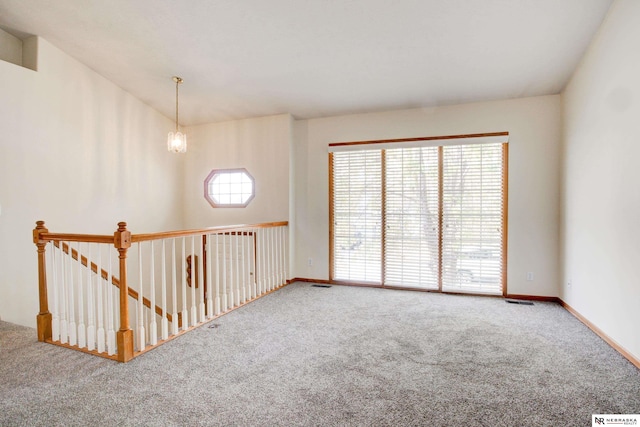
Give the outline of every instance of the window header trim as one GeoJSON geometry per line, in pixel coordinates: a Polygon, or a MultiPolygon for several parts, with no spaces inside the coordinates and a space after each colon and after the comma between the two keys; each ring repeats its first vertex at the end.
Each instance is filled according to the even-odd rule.
{"type": "Polygon", "coordinates": [[[462,145],[493,143],[509,143],[509,132],[496,132],[494,133],[488,133],[442,136],[410,138],[381,140],[329,143],[328,148],[328,152],[356,151],[371,149],[386,149],[435,146],[462,145]]]}

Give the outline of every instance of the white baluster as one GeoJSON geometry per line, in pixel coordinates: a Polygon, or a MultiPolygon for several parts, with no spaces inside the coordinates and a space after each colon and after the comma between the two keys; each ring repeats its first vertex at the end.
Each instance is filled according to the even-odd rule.
{"type": "Polygon", "coordinates": [[[107,353],[113,356],[116,352],[116,341],[114,323],[114,315],[113,294],[114,288],[112,284],[113,277],[112,272],[112,257],[113,249],[109,248],[108,266],[107,289],[107,353]]]}
{"type": "Polygon", "coordinates": [[[84,294],[83,272],[82,268],[81,243],[77,242],[77,264],[78,288],[78,317],[77,336],[78,346],[82,348],[86,347],[86,330],[84,310],[85,301],[84,294]]]}
{"type": "Polygon", "coordinates": [[[61,300],[61,310],[60,317],[61,315],[60,332],[60,342],[64,344],[68,342],[69,321],[68,314],[68,285],[66,273],[66,260],[64,250],[64,242],[59,242],[60,266],[60,278],[61,300]]]}
{"type": "Polygon", "coordinates": [[[240,239],[238,231],[235,234],[235,249],[232,250],[233,256],[233,261],[232,261],[235,265],[235,274],[234,291],[235,299],[234,297],[235,306],[239,306],[241,302],[240,297],[241,279],[239,265],[240,265],[239,250],[240,239]]]}
{"type": "Polygon", "coordinates": [[[273,252],[272,245],[273,243],[272,228],[270,227],[264,230],[267,238],[266,250],[267,262],[268,285],[270,291],[274,289],[273,276],[273,252]]]}
{"type": "Polygon", "coordinates": [[[142,241],[137,244],[138,248],[138,270],[139,278],[138,301],[138,314],[137,312],[138,328],[137,330],[138,334],[137,338],[138,340],[138,350],[141,351],[145,349],[146,345],[144,321],[143,287],[143,280],[142,257],[142,241]]]}
{"type": "Polygon", "coordinates": [[[270,230],[272,243],[271,242],[272,260],[272,278],[274,286],[274,290],[280,287],[279,277],[279,243],[278,228],[273,226],[270,230]]]}
{"type": "Polygon", "coordinates": [[[220,253],[219,234],[215,233],[216,241],[216,246],[215,244],[216,250],[216,268],[215,272],[216,276],[216,280],[215,303],[215,315],[220,314],[221,310],[220,287],[220,253]]]}
{"type": "Polygon", "coordinates": [[[289,276],[289,265],[288,261],[289,253],[289,245],[288,226],[284,226],[283,229],[284,248],[283,257],[283,266],[284,282],[287,283],[289,276]]]}
{"type": "Polygon", "coordinates": [[[166,276],[166,251],[165,247],[166,239],[162,239],[162,249],[161,253],[162,259],[161,266],[162,264],[162,279],[161,300],[162,308],[161,331],[161,339],[164,340],[168,339],[168,322],[167,313],[166,276]]]}
{"type": "Polygon", "coordinates": [[[222,312],[226,312],[228,308],[227,287],[227,274],[226,269],[227,271],[226,247],[226,237],[225,233],[222,233],[222,249],[223,247],[222,266],[222,312]]]}
{"type": "Polygon", "coordinates": [[[211,258],[212,256],[212,235],[208,234],[206,240],[206,265],[207,277],[206,308],[207,318],[213,318],[212,280],[212,274],[213,274],[211,258]]]}
{"type": "Polygon", "coordinates": [[[182,329],[184,330],[188,329],[189,323],[189,315],[187,307],[187,295],[186,270],[186,258],[185,237],[182,237],[182,272],[181,274],[182,282],[181,286],[182,290],[182,303],[183,307],[182,314],[182,329]]]}
{"type": "Polygon", "coordinates": [[[258,284],[259,296],[263,295],[266,290],[265,275],[266,267],[265,269],[264,247],[263,243],[264,237],[263,230],[262,228],[257,230],[257,237],[256,242],[257,246],[258,270],[258,284]]]}
{"type": "Polygon", "coordinates": [[[258,292],[258,261],[257,257],[258,249],[256,242],[258,237],[256,228],[251,231],[251,238],[249,241],[249,260],[251,264],[253,275],[251,275],[251,298],[255,298],[259,295],[258,292]]]}
{"type": "Polygon", "coordinates": [[[205,261],[205,256],[203,244],[203,237],[201,234],[198,241],[199,243],[199,256],[197,264],[198,268],[198,275],[199,297],[199,305],[198,307],[199,319],[200,323],[205,321],[205,313],[204,290],[204,268],[203,268],[205,261]]]}
{"type": "Polygon", "coordinates": [[[280,287],[282,285],[280,273],[281,272],[280,265],[280,247],[281,243],[280,238],[280,231],[279,227],[273,229],[275,236],[275,251],[274,256],[275,264],[274,262],[275,268],[275,279],[276,287],[280,287]]]}
{"type": "Polygon", "coordinates": [[[264,273],[263,271],[265,286],[265,292],[268,292],[270,290],[269,273],[269,252],[268,228],[261,229],[262,239],[261,251],[262,251],[264,263],[264,273]]]}
{"type": "Polygon", "coordinates": [[[54,242],[51,242],[50,247],[51,245],[50,256],[51,262],[50,262],[52,274],[51,273],[52,281],[52,304],[53,308],[52,317],[52,341],[60,341],[60,297],[59,292],[60,292],[58,284],[57,275],[58,267],[56,263],[56,248],[54,242]]]}
{"type": "Polygon", "coordinates": [[[278,244],[276,229],[275,227],[270,228],[271,242],[271,274],[273,286],[273,289],[278,289],[279,285],[277,278],[278,272],[277,264],[278,244]]]}
{"type": "Polygon", "coordinates": [[[280,284],[278,280],[278,240],[277,229],[274,227],[270,228],[271,238],[272,244],[271,242],[272,258],[272,276],[273,288],[275,289],[279,288],[280,284]]]}
{"type": "Polygon", "coordinates": [[[153,239],[150,242],[150,280],[149,278],[150,286],[150,316],[151,320],[149,326],[149,337],[150,345],[156,345],[157,341],[158,333],[157,328],[156,315],[155,311],[156,305],[155,292],[156,294],[155,285],[155,257],[153,239]]]}
{"type": "Polygon", "coordinates": [[[87,349],[91,350],[95,350],[96,326],[95,328],[94,310],[95,306],[93,289],[92,268],[92,246],[89,242],[88,246],[87,261],[87,313],[88,317],[87,328],[87,349]]]}
{"type": "Polygon", "coordinates": [[[260,250],[261,250],[263,258],[263,273],[264,289],[265,293],[269,291],[268,272],[269,272],[268,265],[268,241],[267,228],[263,228],[261,231],[262,241],[260,250]]]}
{"type": "Polygon", "coordinates": [[[283,242],[282,249],[282,266],[283,282],[284,284],[288,283],[288,270],[287,263],[289,243],[287,232],[288,230],[287,226],[283,226],[282,229],[283,242]]]}
{"type": "Polygon", "coordinates": [[[280,231],[277,227],[273,227],[273,241],[274,245],[273,262],[273,280],[276,285],[276,289],[283,285],[280,279],[280,231]]]}
{"type": "Polygon", "coordinates": [[[272,252],[271,245],[272,243],[271,228],[266,228],[265,231],[266,242],[265,249],[265,254],[267,258],[267,277],[268,289],[269,291],[273,290],[272,273],[272,252]]]}
{"type": "Polygon", "coordinates": [[[105,337],[104,320],[104,286],[102,272],[102,245],[98,243],[97,272],[97,284],[96,288],[97,298],[97,334],[96,336],[98,352],[102,353],[105,352],[105,337]]]}
{"type": "Polygon", "coordinates": [[[277,240],[276,227],[270,228],[271,240],[271,250],[272,254],[271,257],[272,269],[271,271],[273,287],[275,289],[279,287],[279,284],[277,280],[277,240]]]}
{"type": "Polygon", "coordinates": [[[260,258],[260,295],[264,295],[267,291],[267,259],[265,255],[266,250],[264,249],[266,248],[265,241],[266,241],[265,234],[265,228],[260,228],[258,236],[258,255],[260,258]]]}
{"type": "Polygon", "coordinates": [[[277,279],[278,271],[277,257],[278,253],[278,249],[277,242],[278,244],[276,228],[274,227],[270,229],[272,242],[272,274],[273,288],[275,289],[280,286],[277,279]]]}
{"type": "Polygon", "coordinates": [[[285,232],[286,230],[284,226],[279,227],[280,236],[281,240],[280,249],[280,281],[282,285],[286,285],[286,269],[285,265],[286,251],[286,236],[285,232]]]}
{"type": "Polygon", "coordinates": [[[245,241],[244,232],[242,229],[239,233],[238,250],[239,278],[241,284],[240,291],[240,302],[245,303],[247,299],[247,285],[246,281],[247,275],[245,271],[245,257],[244,259],[245,251],[245,241]]]}
{"type": "Polygon", "coordinates": [[[282,274],[284,275],[283,279],[286,284],[289,280],[289,229],[287,225],[282,228],[282,241],[284,242],[284,246],[282,249],[283,253],[282,260],[282,274]]]}
{"type": "Polygon", "coordinates": [[[279,287],[283,285],[282,279],[281,256],[282,239],[281,238],[281,229],[278,225],[274,230],[276,237],[276,258],[275,256],[276,264],[276,282],[279,287]]]}
{"type": "Polygon", "coordinates": [[[77,327],[75,313],[75,284],[74,279],[73,268],[72,249],[71,242],[69,242],[68,247],[68,257],[67,255],[68,269],[67,269],[69,284],[68,288],[69,292],[68,294],[69,300],[69,317],[70,321],[69,326],[69,345],[77,345],[77,327]]]}
{"type": "Polygon", "coordinates": [[[197,270],[195,258],[196,258],[195,245],[195,236],[191,236],[191,260],[190,264],[191,280],[191,307],[190,311],[191,317],[191,325],[193,326],[197,324],[196,289],[197,283],[196,278],[196,274],[197,270]]]}
{"type": "Polygon", "coordinates": [[[229,248],[228,252],[229,266],[229,293],[228,291],[229,299],[229,308],[233,308],[237,304],[236,293],[235,289],[236,285],[234,273],[234,266],[233,243],[233,235],[229,231],[229,248]]]}
{"type": "MultiPolygon", "coordinates": [[[[115,343],[115,331],[120,323],[120,311],[119,307],[120,291],[119,287],[113,285],[111,286],[113,299],[114,303],[113,312],[114,320],[113,318],[114,330],[114,343],[115,343]]],[[[115,268],[118,269],[119,261],[117,257],[114,261],[115,268]]],[[[117,352],[117,344],[114,345],[114,352],[117,352]]],[[[112,279],[113,281],[113,274],[112,279]]]]}
{"type": "Polygon", "coordinates": [[[233,235],[228,231],[228,239],[227,258],[228,284],[228,288],[227,293],[229,302],[228,304],[228,308],[231,309],[236,305],[235,296],[235,280],[234,271],[233,248],[233,235]]]}
{"type": "Polygon", "coordinates": [[[260,229],[256,229],[255,232],[254,242],[255,248],[255,258],[256,266],[254,274],[256,282],[256,297],[261,296],[262,292],[262,264],[260,246],[260,229]]]}
{"type": "Polygon", "coordinates": [[[176,261],[176,256],[175,237],[172,240],[172,255],[171,260],[172,282],[172,335],[176,335],[179,331],[178,312],[177,289],[176,261]]]}
{"type": "Polygon", "coordinates": [[[243,250],[243,260],[244,258],[246,263],[245,266],[246,274],[247,298],[248,302],[254,298],[253,279],[252,273],[251,250],[251,245],[252,235],[251,230],[248,229],[245,236],[243,250]]]}
{"type": "Polygon", "coordinates": [[[240,256],[242,276],[242,290],[241,301],[242,303],[246,302],[247,298],[247,289],[248,291],[247,280],[246,264],[245,255],[245,240],[244,231],[241,231],[240,234],[241,245],[240,246],[240,256]]]}

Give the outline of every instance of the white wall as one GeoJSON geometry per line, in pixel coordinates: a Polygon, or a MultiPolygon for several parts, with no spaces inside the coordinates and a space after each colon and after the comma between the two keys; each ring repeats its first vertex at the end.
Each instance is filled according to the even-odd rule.
{"type": "Polygon", "coordinates": [[[623,0],[615,2],[592,44],[563,94],[564,121],[563,186],[563,272],[562,277],[561,298],[637,358],[640,359],[640,169],[640,61],[640,2],[633,0],[623,0]]]}
{"type": "Polygon", "coordinates": [[[186,160],[184,191],[184,213],[186,228],[200,228],[218,225],[245,224],[289,220],[289,184],[291,127],[292,119],[289,114],[279,115],[195,126],[188,128],[188,149],[186,160]],[[255,178],[255,197],[246,208],[213,208],[204,197],[204,181],[212,169],[233,169],[244,168],[255,178]]]}
{"type": "Polygon", "coordinates": [[[559,164],[561,129],[560,97],[556,95],[512,100],[468,104],[438,108],[418,109],[315,119],[296,122],[294,131],[295,191],[296,228],[296,262],[293,273],[296,277],[328,279],[328,163],[327,144],[335,142],[509,131],[510,135],[508,268],[508,293],[515,294],[557,296],[559,273],[558,253],[559,243],[559,164]],[[534,272],[534,281],[526,281],[526,272],[534,272]],[[313,266],[307,266],[308,258],[312,258],[313,266]]]}
{"type": "Polygon", "coordinates": [[[38,306],[37,257],[31,234],[37,220],[45,220],[51,232],[114,233],[118,221],[127,221],[132,232],[151,232],[182,227],[181,214],[184,158],[166,151],[166,134],[174,126],[170,120],[39,37],[38,42],[38,72],[0,60],[0,272],[0,317],[4,320],[34,327],[38,306]]]}

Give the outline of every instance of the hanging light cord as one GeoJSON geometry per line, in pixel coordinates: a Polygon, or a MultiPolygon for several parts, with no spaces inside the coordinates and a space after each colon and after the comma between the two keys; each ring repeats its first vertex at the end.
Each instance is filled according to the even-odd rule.
{"type": "Polygon", "coordinates": [[[178,87],[181,80],[179,77],[175,79],[176,81],[176,133],[178,133],[178,110],[179,106],[178,99],[178,87]]]}
{"type": "Polygon", "coordinates": [[[178,87],[183,81],[182,77],[174,76],[173,79],[176,83],[176,133],[178,133],[179,129],[178,121],[179,117],[178,113],[179,109],[179,102],[178,104],[179,92],[178,87]]]}

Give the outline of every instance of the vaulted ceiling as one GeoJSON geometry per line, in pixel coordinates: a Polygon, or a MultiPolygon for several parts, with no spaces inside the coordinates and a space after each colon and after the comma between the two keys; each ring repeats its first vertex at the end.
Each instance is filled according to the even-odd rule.
{"type": "Polygon", "coordinates": [[[0,28],[22,38],[35,34],[42,37],[167,116],[173,117],[175,105],[173,75],[179,75],[186,81],[180,88],[181,125],[189,125],[290,112],[298,119],[416,107],[423,107],[560,93],[610,8],[611,0],[159,0],[0,0],[0,28]]]}

